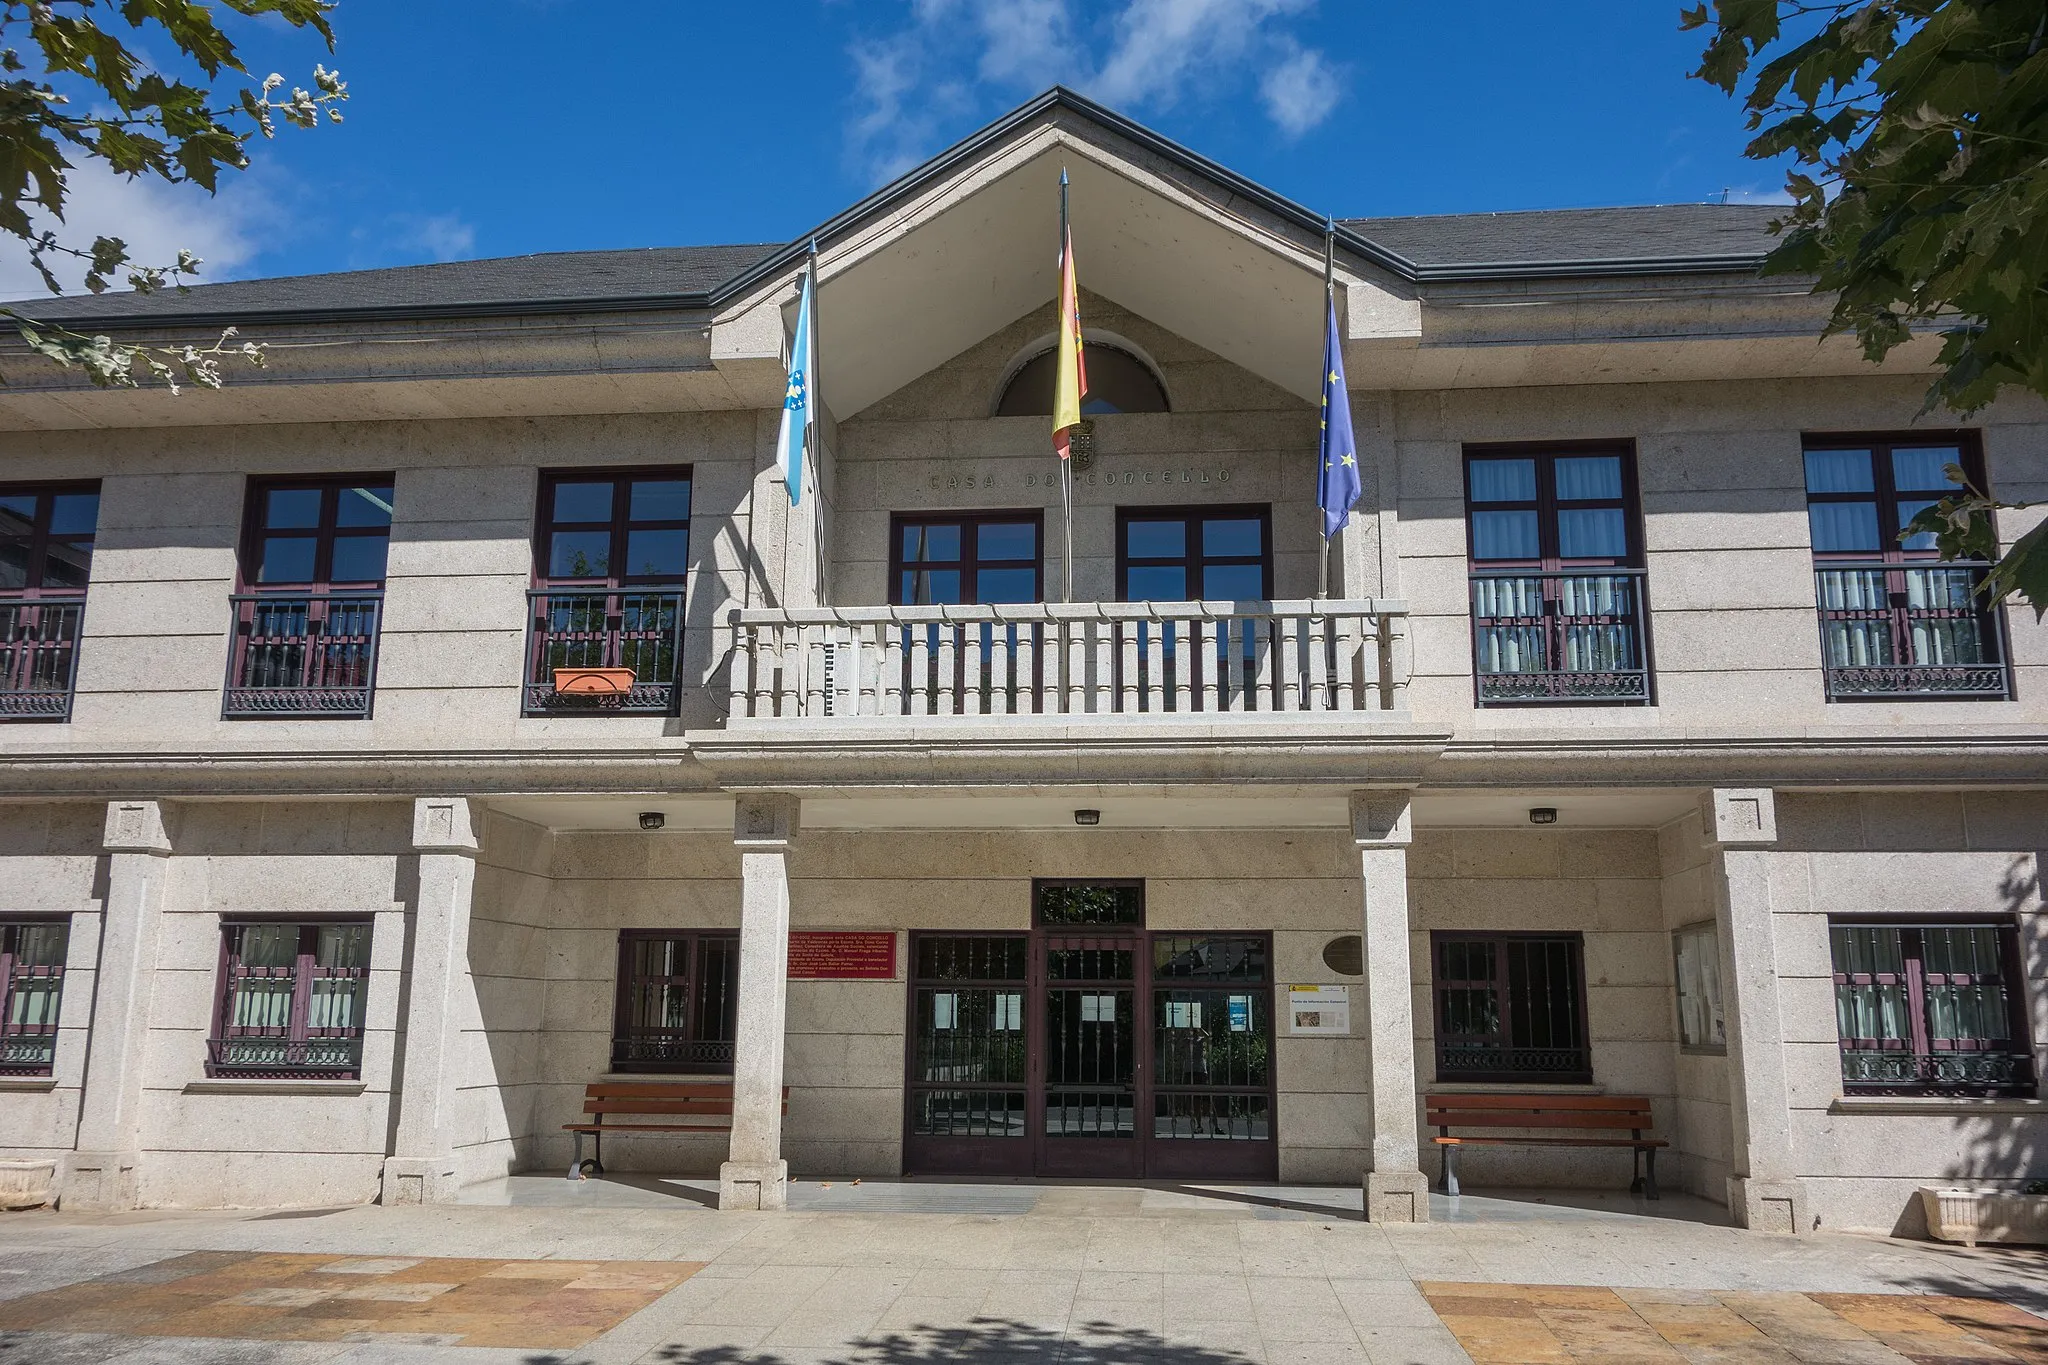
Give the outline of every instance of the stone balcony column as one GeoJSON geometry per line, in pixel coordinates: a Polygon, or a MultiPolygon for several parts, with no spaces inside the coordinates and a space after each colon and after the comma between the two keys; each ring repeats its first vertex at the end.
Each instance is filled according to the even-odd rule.
{"type": "Polygon", "coordinates": [[[116,801],[108,805],[103,845],[109,859],[85,1082],[75,1149],[66,1162],[59,1203],[69,1211],[118,1211],[136,1206],[144,1071],[171,844],[165,805],[154,801],[116,801]]]}
{"type": "Polygon", "coordinates": [[[798,827],[800,804],[795,796],[767,793],[740,796],[736,802],[734,840],[741,852],[742,886],[739,975],[735,1040],[733,1124],[727,1161],[720,1167],[720,1209],[782,1210],[787,1204],[787,1164],[781,1153],[789,911],[787,852],[798,827]]]}
{"type": "Polygon", "coordinates": [[[1811,1229],[1806,1193],[1795,1164],[1775,940],[1769,849],[1778,842],[1772,789],[1713,789],[1705,821],[1711,850],[1710,872],[1720,949],[1726,968],[1723,990],[1733,1144],[1733,1172],[1728,1182],[1729,1211],[1742,1226],[1757,1230],[1799,1234],[1811,1229]]]}
{"type": "Polygon", "coordinates": [[[1360,852],[1364,906],[1363,937],[1365,968],[1362,1010],[1370,1043],[1369,1112],[1372,1158],[1365,1176],[1365,1217],[1372,1222],[1429,1222],[1428,1181],[1420,1170],[1406,860],[1412,837],[1409,789],[1391,789],[1354,792],[1350,804],[1353,838],[1360,852]]]}
{"type": "Polygon", "coordinates": [[[413,843],[418,855],[418,889],[406,966],[404,1033],[396,1087],[397,1120],[393,1149],[383,1164],[381,1202],[388,1205],[452,1201],[458,1185],[452,1110],[458,1084],[464,1014],[459,1003],[469,987],[468,946],[478,843],[478,813],[472,801],[460,798],[419,798],[414,802],[413,843]]]}

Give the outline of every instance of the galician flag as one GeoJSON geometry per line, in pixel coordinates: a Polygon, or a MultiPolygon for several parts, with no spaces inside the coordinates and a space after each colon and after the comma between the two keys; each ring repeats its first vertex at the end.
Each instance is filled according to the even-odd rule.
{"type": "Polygon", "coordinates": [[[795,336],[791,345],[787,385],[777,447],[777,466],[784,478],[792,506],[800,503],[806,435],[814,419],[811,378],[813,345],[812,326],[813,287],[815,267],[806,270],[803,280],[795,336]]]}
{"type": "Polygon", "coordinates": [[[1078,293],[1070,228],[1065,228],[1060,261],[1059,330],[1056,382],[1053,409],[1053,439],[1056,452],[1062,460],[1069,459],[1072,430],[1082,423],[1081,405],[1088,391],[1083,352],[1083,340],[1078,310],[1078,293]]]}
{"type": "Polygon", "coordinates": [[[1328,295],[1322,387],[1320,457],[1318,503],[1324,514],[1324,537],[1328,539],[1342,529],[1362,492],[1333,293],[1328,295]]]}

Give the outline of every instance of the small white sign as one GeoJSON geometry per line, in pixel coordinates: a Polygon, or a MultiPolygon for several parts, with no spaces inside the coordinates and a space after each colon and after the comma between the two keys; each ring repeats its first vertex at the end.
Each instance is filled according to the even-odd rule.
{"type": "Polygon", "coordinates": [[[1081,996],[1080,1023],[1114,1023],[1117,1018],[1117,996],[1113,994],[1090,994],[1081,996]]]}
{"type": "Polygon", "coordinates": [[[1349,1000],[1349,987],[1345,985],[1296,985],[1288,987],[1290,1032],[1294,1035],[1346,1036],[1350,1035],[1349,1000]]]}

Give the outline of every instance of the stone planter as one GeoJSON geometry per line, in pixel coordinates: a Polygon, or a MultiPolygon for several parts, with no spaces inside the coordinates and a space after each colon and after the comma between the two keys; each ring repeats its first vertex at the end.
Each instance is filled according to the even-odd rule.
{"type": "Polygon", "coordinates": [[[0,1160],[0,1209],[19,1210],[36,1208],[50,1203],[57,1164],[54,1160],[0,1160]]]}
{"type": "Polygon", "coordinates": [[[2048,1243],[2048,1194],[2028,1194],[2015,1191],[1922,1186],[1919,1193],[1931,1237],[1972,1247],[1979,1242],[2048,1243]]]}

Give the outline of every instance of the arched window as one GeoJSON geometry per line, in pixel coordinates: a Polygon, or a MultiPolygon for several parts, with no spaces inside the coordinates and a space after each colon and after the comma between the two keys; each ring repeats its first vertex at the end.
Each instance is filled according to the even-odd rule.
{"type": "MultiPolygon", "coordinates": [[[[1084,351],[1089,387],[1081,412],[1087,416],[1121,413],[1167,412],[1169,407],[1163,386],[1147,364],[1127,352],[1105,344],[1084,342],[1084,351]]],[[[996,416],[1051,416],[1056,375],[1056,352],[1049,348],[1022,365],[1011,378],[996,409],[996,416]]]]}

